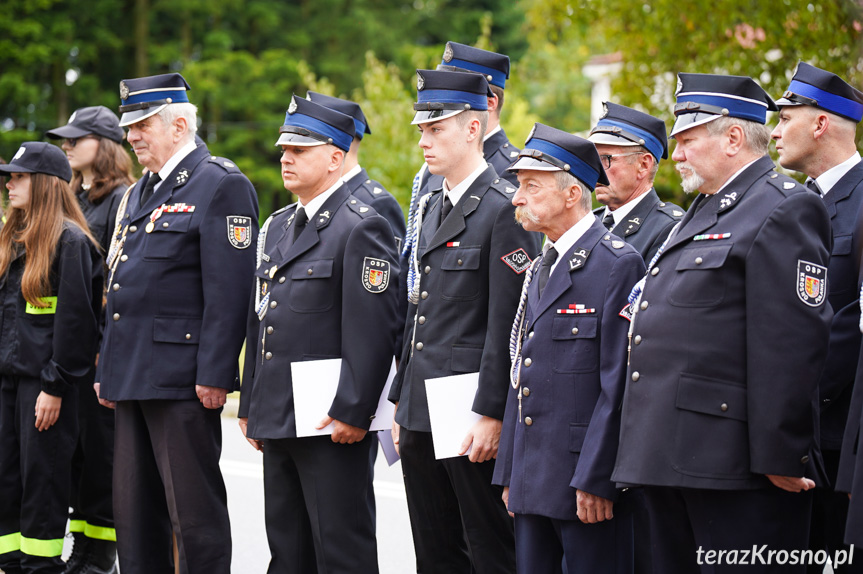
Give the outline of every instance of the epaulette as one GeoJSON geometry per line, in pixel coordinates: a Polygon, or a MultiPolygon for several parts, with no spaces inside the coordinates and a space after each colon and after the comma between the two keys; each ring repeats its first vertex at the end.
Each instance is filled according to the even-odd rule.
{"type": "Polygon", "coordinates": [[[806,191],[804,187],[799,182],[788,176],[782,175],[774,171],[767,176],[767,182],[769,183],[781,192],[786,197],[793,193],[796,188],[799,191],[806,191]]]}
{"type": "Polygon", "coordinates": [[[521,150],[513,145],[508,141],[505,141],[498,149],[503,155],[513,161],[517,158],[521,150]]]}
{"type": "Polygon", "coordinates": [[[658,211],[661,211],[675,220],[680,220],[685,214],[685,210],[678,206],[670,203],[663,202],[661,201],[658,205],[658,211]]]}
{"type": "Polygon", "coordinates": [[[513,194],[517,191],[517,187],[513,186],[512,183],[502,177],[498,176],[492,182],[491,187],[500,193],[509,200],[511,201],[513,194]]]}
{"type": "Polygon", "coordinates": [[[350,210],[365,218],[376,214],[373,208],[370,207],[366,204],[352,195],[346,200],[346,204],[350,210]]]}
{"type": "Polygon", "coordinates": [[[603,246],[613,253],[617,258],[627,253],[635,251],[634,248],[626,249],[628,245],[624,240],[611,233],[606,233],[599,242],[603,246]]]}
{"type": "Polygon", "coordinates": [[[241,173],[240,169],[232,162],[226,158],[215,156],[210,156],[209,162],[217,165],[221,167],[229,173],[241,173]]]}

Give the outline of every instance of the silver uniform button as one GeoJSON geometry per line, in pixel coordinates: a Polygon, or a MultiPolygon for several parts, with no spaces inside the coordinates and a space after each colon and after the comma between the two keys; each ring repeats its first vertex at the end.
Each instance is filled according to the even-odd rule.
{"type": "Polygon", "coordinates": [[[532,338],[534,335],[534,331],[532,331],[528,334],[528,338],[532,338]]]}
{"type": "Polygon", "coordinates": [[[276,308],[278,303],[275,300],[270,302],[270,308],[276,308]]]}
{"type": "Polygon", "coordinates": [[[286,281],[286,277],[285,276],[281,276],[279,279],[279,282],[280,284],[285,282],[286,281]]]}
{"type": "Polygon", "coordinates": [[[311,276],[312,274],[313,276],[313,268],[312,270],[311,268],[307,270],[307,275],[311,276]]]}
{"type": "Polygon", "coordinates": [[[573,327],[571,331],[572,335],[577,335],[579,331],[577,327],[573,327]]]}
{"type": "Polygon", "coordinates": [[[128,260],[128,255],[124,254],[120,257],[120,259],[123,263],[124,262],[128,260]]]}
{"type": "Polygon", "coordinates": [[[526,366],[530,366],[532,363],[532,359],[530,358],[526,358],[524,361],[524,365],[526,366]]]}
{"type": "Polygon", "coordinates": [[[191,335],[192,334],[188,333],[185,336],[186,341],[191,339],[191,335]]]}
{"type": "Polygon", "coordinates": [[[637,345],[641,344],[642,338],[640,335],[636,335],[634,338],[634,343],[637,345]]]}
{"type": "Polygon", "coordinates": [[[728,410],[728,406],[726,403],[722,403],[720,407],[720,409],[722,412],[726,412],[728,410]]]}
{"type": "Polygon", "coordinates": [[[416,345],[416,349],[420,351],[423,349],[423,344],[422,342],[418,342],[416,345]]]}
{"type": "Polygon", "coordinates": [[[522,391],[523,396],[526,397],[530,395],[530,389],[526,387],[524,387],[522,391]]]}
{"type": "Polygon", "coordinates": [[[462,259],[458,259],[457,261],[457,265],[461,266],[463,265],[463,261],[462,259]]]}
{"type": "Polygon", "coordinates": [[[527,426],[531,426],[533,423],[532,417],[528,416],[526,417],[525,417],[524,421],[527,426]]]}
{"type": "Polygon", "coordinates": [[[112,287],[113,291],[117,292],[120,288],[119,284],[115,283],[112,287]]]}
{"type": "Polygon", "coordinates": [[[426,266],[424,269],[424,272],[427,274],[429,274],[431,270],[431,268],[430,266],[426,266]]]}
{"type": "Polygon", "coordinates": [[[423,325],[426,321],[426,319],[424,316],[420,316],[418,319],[419,324],[423,325]]]}
{"type": "Polygon", "coordinates": [[[640,378],[640,376],[639,372],[635,371],[631,373],[631,378],[633,382],[637,382],[640,378]]]}
{"type": "Polygon", "coordinates": [[[274,328],[272,326],[268,326],[266,330],[267,334],[271,334],[274,332],[274,328]]]}
{"type": "Polygon", "coordinates": [[[423,291],[421,294],[421,298],[423,299],[427,299],[428,297],[428,293],[427,291],[423,291]]]}
{"type": "Polygon", "coordinates": [[[113,319],[114,321],[118,321],[120,319],[120,315],[119,313],[115,313],[114,315],[113,313],[113,319]]]}
{"type": "Polygon", "coordinates": [[[267,360],[271,360],[273,356],[272,352],[266,352],[265,357],[267,360]]]}
{"type": "Polygon", "coordinates": [[[659,273],[659,269],[658,267],[654,267],[651,271],[651,275],[654,276],[655,276],[659,273]]]}
{"type": "Polygon", "coordinates": [[[164,228],[168,228],[169,226],[169,222],[163,222],[162,227],[164,228]]]}
{"type": "Polygon", "coordinates": [[[137,226],[133,225],[129,227],[129,232],[132,233],[136,232],[137,230],[137,226]]]}
{"type": "Polygon", "coordinates": [[[696,257],[695,262],[695,264],[699,265],[702,264],[703,260],[702,257],[696,257]]]}
{"type": "Polygon", "coordinates": [[[641,310],[646,310],[644,309],[648,308],[648,303],[647,301],[643,301],[640,305],[641,310]]]}

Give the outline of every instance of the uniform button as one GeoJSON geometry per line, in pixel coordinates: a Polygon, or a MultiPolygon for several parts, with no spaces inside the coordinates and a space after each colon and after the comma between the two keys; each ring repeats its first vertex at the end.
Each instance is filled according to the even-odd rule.
{"type": "Polygon", "coordinates": [[[495,179],[494,182],[495,184],[499,183],[500,180],[499,179],[495,179]]]}
{"type": "Polygon", "coordinates": [[[424,316],[420,316],[418,320],[419,324],[423,324],[426,322],[426,318],[424,316]]]}
{"type": "Polygon", "coordinates": [[[423,299],[427,299],[428,297],[428,293],[427,291],[423,291],[421,294],[421,298],[423,299]]]}
{"type": "Polygon", "coordinates": [[[524,361],[524,365],[526,366],[530,366],[532,363],[532,362],[531,358],[526,358],[524,361]]]}
{"type": "Polygon", "coordinates": [[[639,380],[640,376],[639,372],[635,371],[631,373],[631,378],[633,382],[637,382],[639,380]]]}
{"type": "Polygon", "coordinates": [[[270,302],[270,308],[276,308],[278,303],[275,300],[270,302]]]}
{"type": "Polygon", "coordinates": [[[720,407],[720,410],[723,412],[727,412],[728,408],[728,406],[726,403],[722,403],[720,407]]]}
{"type": "Polygon", "coordinates": [[[169,222],[163,222],[162,227],[164,228],[168,228],[169,226],[169,222]]]}
{"type": "Polygon", "coordinates": [[[429,274],[431,270],[431,268],[430,266],[426,266],[424,269],[424,272],[427,274],[429,274]]]}
{"type": "Polygon", "coordinates": [[[266,330],[267,335],[268,334],[272,334],[274,332],[274,328],[272,326],[268,326],[266,330]]]}
{"type": "Polygon", "coordinates": [[[530,389],[526,387],[522,389],[522,395],[526,397],[530,395],[530,389]]]}
{"type": "Polygon", "coordinates": [[[422,342],[418,342],[416,345],[416,349],[421,351],[423,348],[423,344],[422,342]]]}
{"type": "Polygon", "coordinates": [[[349,202],[353,205],[357,203],[357,201],[356,200],[352,200],[349,202]]]}
{"type": "Polygon", "coordinates": [[[571,332],[573,335],[577,335],[579,331],[577,327],[573,327],[575,328],[572,328],[571,332]]]}
{"type": "Polygon", "coordinates": [[[700,265],[703,261],[702,257],[696,257],[695,262],[698,265],[700,265]]]}
{"type": "Polygon", "coordinates": [[[637,345],[639,345],[642,340],[642,338],[640,335],[636,335],[634,338],[634,343],[637,345]]]}
{"type": "Polygon", "coordinates": [[[136,232],[138,227],[133,225],[129,227],[129,232],[132,233],[136,232]]]}
{"type": "Polygon", "coordinates": [[[804,455],[801,459],[801,463],[805,464],[806,463],[809,461],[809,457],[808,455],[804,455]]]}
{"type": "Polygon", "coordinates": [[[648,302],[647,301],[643,301],[642,303],[641,301],[640,308],[641,310],[645,310],[648,306],[648,302]]]}
{"type": "Polygon", "coordinates": [[[191,338],[191,334],[189,333],[188,332],[185,336],[186,340],[190,340],[191,338]]]}
{"type": "Polygon", "coordinates": [[[119,284],[115,283],[112,287],[113,291],[117,292],[120,288],[119,284]]]}
{"type": "Polygon", "coordinates": [[[123,263],[124,262],[128,260],[128,255],[124,254],[123,254],[120,259],[123,263]]]}
{"type": "Polygon", "coordinates": [[[271,360],[273,355],[272,352],[266,352],[265,357],[267,360],[271,360]]]}
{"type": "Polygon", "coordinates": [[[280,284],[285,282],[286,278],[285,276],[281,276],[279,279],[279,282],[280,284]]]}
{"type": "Polygon", "coordinates": [[[457,265],[461,266],[463,265],[463,261],[462,259],[458,259],[457,261],[457,265]]]}
{"type": "Polygon", "coordinates": [[[533,423],[533,422],[532,418],[528,416],[529,417],[525,417],[524,421],[527,426],[531,426],[533,423]]]}
{"type": "Polygon", "coordinates": [[[534,334],[534,332],[532,331],[528,334],[528,338],[533,338],[534,334]]]}
{"type": "Polygon", "coordinates": [[[312,270],[311,268],[307,270],[307,275],[311,276],[312,274],[313,276],[313,268],[312,270]]]}
{"type": "Polygon", "coordinates": [[[659,268],[657,267],[653,267],[655,268],[651,269],[651,274],[652,276],[656,276],[659,272],[659,268]]]}
{"type": "Polygon", "coordinates": [[[832,401],[828,398],[826,398],[822,400],[823,405],[824,404],[827,404],[831,402],[832,401]]]}
{"type": "Polygon", "coordinates": [[[120,319],[120,315],[119,313],[115,313],[114,315],[113,313],[113,319],[114,321],[118,321],[120,319]]]}

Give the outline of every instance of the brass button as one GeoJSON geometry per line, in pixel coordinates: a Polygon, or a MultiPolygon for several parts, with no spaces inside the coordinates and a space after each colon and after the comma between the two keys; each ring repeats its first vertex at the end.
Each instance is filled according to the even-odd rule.
{"type": "Polygon", "coordinates": [[[524,387],[522,391],[523,396],[526,397],[530,395],[530,389],[526,387],[524,387]]]}
{"type": "Polygon", "coordinates": [[[165,221],[167,222],[163,222],[162,227],[164,228],[168,228],[169,226],[169,222],[165,221]]]}
{"type": "Polygon", "coordinates": [[[524,365],[526,366],[530,366],[532,363],[532,362],[531,358],[526,358],[524,361],[524,365]]]}
{"type": "Polygon", "coordinates": [[[191,335],[192,334],[188,333],[185,336],[186,341],[191,339],[191,335]]]}
{"type": "Polygon", "coordinates": [[[114,315],[113,313],[113,319],[114,321],[118,321],[120,319],[120,315],[119,313],[115,313],[114,315]]]}
{"type": "Polygon", "coordinates": [[[804,455],[801,459],[801,463],[805,464],[809,461],[809,457],[808,455],[804,455]]]}
{"type": "Polygon", "coordinates": [[[637,382],[639,380],[640,376],[639,372],[635,371],[631,373],[631,378],[633,382],[637,382]]]}
{"type": "Polygon", "coordinates": [[[271,360],[273,356],[272,352],[266,352],[265,357],[267,360],[271,360]]]}
{"type": "Polygon", "coordinates": [[[696,257],[695,262],[695,264],[699,265],[702,264],[703,260],[702,257],[696,257]]]}
{"type": "Polygon", "coordinates": [[[461,266],[463,265],[463,261],[462,259],[458,259],[457,261],[457,265],[461,266]]]}
{"type": "Polygon", "coordinates": [[[527,426],[531,426],[533,423],[533,422],[532,418],[528,416],[529,417],[525,417],[524,421],[527,426]]]}
{"type": "Polygon", "coordinates": [[[285,282],[286,281],[286,277],[285,276],[281,276],[279,279],[279,283],[281,284],[285,282]]]}
{"type": "Polygon", "coordinates": [[[419,324],[423,324],[426,322],[426,318],[424,316],[420,316],[418,320],[419,324]]]}
{"type": "Polygon", "coordinates": [[[728,407],[727,403],[722,403],[720,407],[720,410],[723,412],[727,412],[728,408],[728,407]]]}
{"type": "Polygon", "coordinates": [[[120,288],[119,284],[115,283],[112,287],[113,291],[117,292],[120,288]]]}
{"type": "Polygon", "coordinates": [[[653,267],[655,268],[651,269],[651,274],[652,276],[656,276],[659,272],[659,268],[657,267],[653,267]]]}
{"type": "Polygon", "coordinates": [[[429,274],[431,270],[431,268],[430,266],[426,266],[424,269],[424,272],[427,274],[429,274]]]}
{"type": "Polygon", "coordinates": [[[421,351],[423,348],[423,344],[422,342],[418,342],[416,345],[416,349],[421,351]]]}
{"type": "Polygon", "coordinates": [[[129,227],[129,232],[133,233],[137,231],[137,226],[133,225],[129,227]]]}
{"type": "Polygon", "coordinates": [[[309,268],[307,271],[307,275],[311,276],[312,274],[313,276],[313,269],[309,268]]]}
{"type": "Polygon", "coordinates": [[[642,340],[642,338],[640,335],[636,335],[634,338],[634,343],[637,345],[639,345],[642,340]]]}
{"type": "Polygon", "coordinates": [[[579,331],[580,330],[576,327],[573,327],[571,331],[572,335],[577,335],[579,331]]]}
{"type": "Polygon", "coordinates": [[[640,309],[643,310],[645,310],[648,306],[648,302],[646,301],[642,301],[640,305],[640,309]]]}
{"type": "Polygon", "coordinates": [[[124,254],[123,254],[120,259],[123,263],[124,262],[128,260],[128,255],[124,254]]]}
{"type": "Polygon", "coordinates": [[[270,308],[276,308],[278,303],[275,300],[270,302],[270,308]]]}
{"type": "Polygon", "coordinates": [[[271,334],[274,332],[274,328],[272,326],[268,326],[266,330],[267,334],[271,334]]]}
{"type": "Polygon", "coordinates": [[[428,297],[428,293],[427,291],[423,291],[421,294],[421,298],[423,299],[427,299],[428,297]]]}

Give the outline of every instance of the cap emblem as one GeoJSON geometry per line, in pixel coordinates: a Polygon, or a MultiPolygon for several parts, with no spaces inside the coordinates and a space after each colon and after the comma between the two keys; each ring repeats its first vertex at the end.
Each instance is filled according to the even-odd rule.
{"type": "Polygon", "coordinates": [[[68,121],[67,124],[71,124],[73,123],[75,119],[77,114],[77,110],[73,112],[68,121]]]}
{"type": "Polygon", "coordinates": [[[606,103],[603,103],[603,112],[601,118],[602,119],[607,117],[609,113],[608,107],[606,103]]]}
{"type": "Polygon", "coordinates": [[[297,104],[294,97],[292,97],[291,102],[288,109],[288,114],[292,114],[296,112],[297,110],[297,104]]]}
{"type": "Polygon", "coordinates": [[[448,42],[446,45],[445,50],[443,56],[443,61],[446,62],[450,62],[453,58],[453,51],[450,43],[448,42]]]}
{"type": "Polygon", "coordinates": [[[422,75],[418,73],[417,74],[417,90],[419,91],[423,90],[424,86],[424,79],[422,75]]]}
{"type": "Polygon", "coordinates": [[[121,81],[119,86],[120,94],[121,99],[125,100],[128,99],[129,95],[130,95],[130,91],[128,87],[125,82],[126,81],[121,81]]]}
{"type": "Polygon", "coordinates": [[[21,146],[13,157],[11,161],[13,162],[17,160],[23,156],[27,149],[23,146],[21,146]]]}

